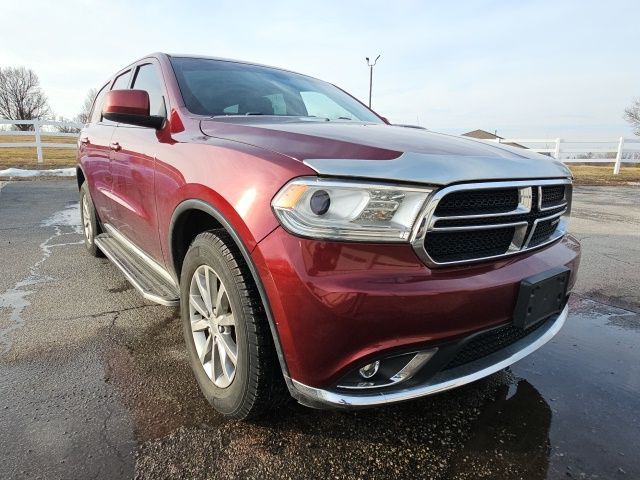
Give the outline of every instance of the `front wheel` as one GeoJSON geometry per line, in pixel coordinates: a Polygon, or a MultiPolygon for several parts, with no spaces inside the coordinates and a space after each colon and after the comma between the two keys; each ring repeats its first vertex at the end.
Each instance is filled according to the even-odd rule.
{"type": "Polygon", "coordinates": [[[190,363],[202,392],[215,409],[226,416],[237,419],[258,416],[282,401],[284,394],[284,382],[278,363],[271,335],[260,298],[248,268],[231,237],[224,230],[199,234],[189,248],[183,263],[180,286],[183,329],[190,363]]]}

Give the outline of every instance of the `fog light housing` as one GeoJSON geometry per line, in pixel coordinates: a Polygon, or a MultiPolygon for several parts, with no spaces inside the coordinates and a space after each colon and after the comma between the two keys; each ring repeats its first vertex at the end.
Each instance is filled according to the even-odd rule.
{"type": "Polygon", "coordinates": [[[380,361],[375,361],[375,362],[368,364],[358,370],[361,377],[365,379],[369,379],[373,377],[378,371],[380,366],[380,361]]]}
{"type": "Polygon", "coordinates": [[[354,368],[337,383],[337,388],[350,389],[371,389],[389,387],[400,384],[410,379],[419,372],[436,353],[438,348],[387,357],[369,363],[359,368],[354,368]]]}

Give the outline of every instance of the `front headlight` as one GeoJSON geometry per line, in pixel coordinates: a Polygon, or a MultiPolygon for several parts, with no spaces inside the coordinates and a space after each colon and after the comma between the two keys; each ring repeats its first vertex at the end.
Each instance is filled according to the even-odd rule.
{"type": "Polygon", "coordinates": [[[294,179],[283,187],[272,201],[272,206],[278,219],[285,229],[294,234],[306,237],[325,239],[370,241],[375,242],[397,242],[409,240],[416,220],[428,196],[432,190],[428,188],[405,187],[400,185],[374,184],[366,182],[333,180],[311,177],[294,179]]]}

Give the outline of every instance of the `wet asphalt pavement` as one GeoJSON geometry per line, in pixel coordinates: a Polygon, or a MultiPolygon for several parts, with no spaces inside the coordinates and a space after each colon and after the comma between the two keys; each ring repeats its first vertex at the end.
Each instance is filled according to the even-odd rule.
{"type": "Polygon", "coordinates": [[[582,265],[567,324],[552,342],[507,370],[464,388],[401,405],[352,413],[315,411],[292,403],[257,424],[225,421],[202,399],[186,361],[177,310],[145,302],[107,260],[88,257],[81,243],[75,181],[14,182],[0,185],[0,478],[294,478],[494,478],[503,479],[588,478],[611,479],[640,477],[640,187],[576,187],[571,230],[583,243],[582,265]]]}

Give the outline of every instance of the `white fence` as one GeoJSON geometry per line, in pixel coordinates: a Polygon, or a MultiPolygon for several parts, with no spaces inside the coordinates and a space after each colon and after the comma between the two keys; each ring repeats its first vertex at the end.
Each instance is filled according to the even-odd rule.
{"type": "Polygon", "coordinates": [[[488,140],[492,142],[517,144],[537,152],[549,155],[565,163],[614,163],[613,174],[619,174],[622,163],[640,163],[640,138],[628,138],[620,137],[616,139],[598,139],[576,140],[556,138],[552,139],[525,139],[521,138],[488,140]]]}
{"type": "Polygon", "coordinates": [[[24,131],[16,130],[6,130],[0,129],[0,141],[2,136],[31,136],[35,137],[35,141],[21,142],[0,142],[0,148],[9,148],[32,147],[36,148],[38,163],[43,163],[43,147],[52,148],[77,148],[77,143],[42,142],[42,136],[53,137],[67,137],[77,139],[80,133],[68,133],[58,131],[56,127],[65,127],[69,129],[75,128],[80,129],[84,125],[74,122],[64,122],[49,120],[8,120],[0,119],[0,126],[5,125],[32,125],[33,130],[24,131]]]}
{"type": "MultiPolygon", "coordinates": [[[[574,140],[557,138],[553,139],[507,139],[485,140],[490,142],[507,143],[514,143],[537,152],[547,154],[566,163],[614,163],[613,174],[619,174],[622,163],[640,163],[640,138],[626,138],[620,137],[616,139],[600,139],[574,140]]],[[[0,140],[3,135],[16,136],[34,136],[36,141],[26,142],[0,142],[0,148],[36,147],[38,164],[43,162],[43,147],[52,148],[77,148],[77,143],[42,142],[42,136],[67,137],[77,139],[79,133],[66,133],[57,131],[57,127],[75,128],[80,129],[84,125],[74,122],[62,122],[50,120],[0,120],[0,140]],[[32,125],[34,129],[29,131],[3,130],[2,125],[32,125]]]]}

